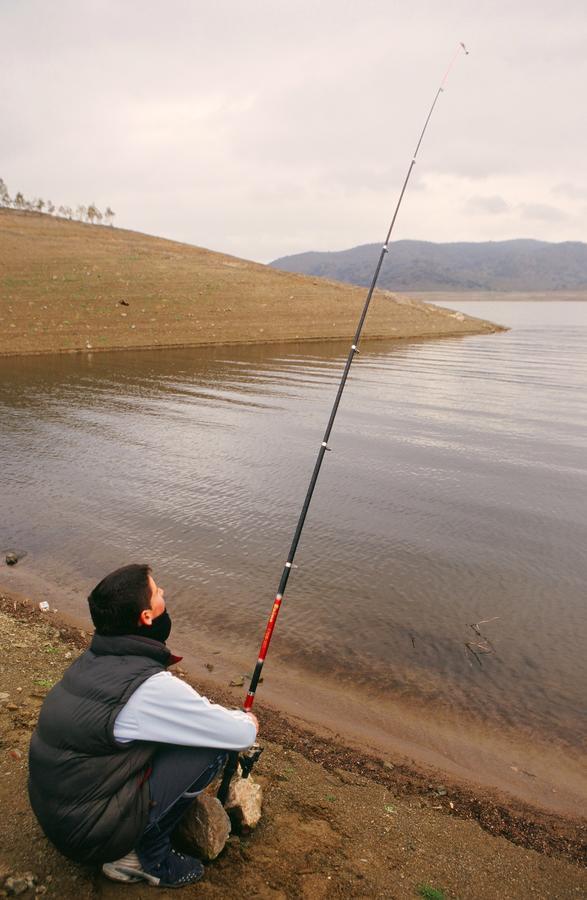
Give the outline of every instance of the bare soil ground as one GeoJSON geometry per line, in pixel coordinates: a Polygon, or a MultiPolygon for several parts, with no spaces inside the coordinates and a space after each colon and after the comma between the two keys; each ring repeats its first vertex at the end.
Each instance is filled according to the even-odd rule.
{"type": "MultiPolygon", "coordinates": [[[[190,346],[235,343],[261,343],[299,340],[352,338],[365,296],[365,289],[320,279],[277,271],[266,266],[200,248],[121,229],[84,224],[41,214],[0,209],[0,355],[190,346]]],[[[363,335],[367,338],[434,337],[501,330],[499,326],[381,290],[375,295],[363,335]]]]}
{"type": "MultiPolygon", "coordinates": [[[[312,734],[272,710],[262,710],[261,735],[266,749],[254,773],[265,789],[264,819],[250,836],[232,836],[220,858],[208,866],[204,881],[183,891],[184,897],[231,898],[308,898],[409,898],[418,896],[502,900],[506,898],[577,898],[587,896],[587,874],[580,864],[585,863],[584,825],[505,801],[459,785],[440,784],[436,773],[411,770],[399,762],[384,761],[312,734]]],[[[108,882],[97,870],[76,865],[62,858],[45,839],[29,808],[26,791],[27,747],[45,693],[87,644],[89,634],[62,621],[56,614],[40,612],[30,601],[0,592],[0,805],[0,896],[7,896],[20,879],[24,897],[44,894],[67,898],[154,897],[153,889],[139,885],[123,886],[108,882]]],[[[216,692],[214,699],[232,705],[229,695],[216,692]]]]}

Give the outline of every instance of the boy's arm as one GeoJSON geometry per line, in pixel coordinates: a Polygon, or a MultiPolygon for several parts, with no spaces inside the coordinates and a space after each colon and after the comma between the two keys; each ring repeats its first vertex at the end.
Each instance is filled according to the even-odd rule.
{"type": "Polygon", "coordinates": [[[122,743],[132,740],[152,741],[177,745],[216,748],[239,751],[247,748],[254,743],[258,728],[257,720],[253,715],[237,710],[229,710],[208,700],[180,679],[167,672],[161,672],[147,679],[132,695],[117,717],[114,726],[114,738],[122,743]]]}

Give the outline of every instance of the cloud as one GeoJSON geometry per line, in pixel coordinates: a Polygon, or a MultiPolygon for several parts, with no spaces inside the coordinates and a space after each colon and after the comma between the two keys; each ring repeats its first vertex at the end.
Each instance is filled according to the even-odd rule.
{"type": "Polygon", "coordinates": [[[583,187],[578,185],[567,182],[557,184],[553,189],[553,192],[559,194],[564,197],[572,200],[583,201],[587,199],[587,187],[583,187]]]}
{"type": "Polygon", "coordinates": [[[435,92],[460,39],[469,46],[470,56],[459,54],[428,128],[397,224],[402,236],[431,240],[494,239],[519,235],[522,226],[545,240],[585,239],[580,205],[587,193],[585,185],[570,185],[584,168],[587,118],[578,114],[587,77],[584,0],[570,0],[555,7],[553,0],[491,0],[390,4],[388,0],[296,2],[217,0],[212,4],[196,4],[191,0],[85,0],[60,0],[57,4],[22,0],[2,6],[4,89],[0,94],[3,158],[1,175],[11,189],[73,205],[94,200],[117,210],[116,224],[264,261],[302,249],[334,249],[377,240],[395,201],[435,92]]]}
{"type": "Polygon", "coordinates": [[[509,211],[510,207],[502,197],[498,195],[490,196],[474,196],[469,199],[466,205],[466,211],[473,213],[497,215],[505,213],[509,211]]]}
{"type": "Polygon", "coordinates": [[[529,219],[546,222],[556,222],[565,220],[569,217],[567,212],[557,207],[544,203],[523,203],[518,207],[523,216],[529,219]]]}

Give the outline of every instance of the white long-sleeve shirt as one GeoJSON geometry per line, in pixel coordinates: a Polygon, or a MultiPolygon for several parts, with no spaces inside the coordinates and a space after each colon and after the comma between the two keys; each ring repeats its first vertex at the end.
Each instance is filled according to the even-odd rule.
{"type": "Polygon", "coordinates": [[[256,737],[256,727],[251,716],[239,710],[229,710],[211,702],[179,678],[166,671],[151,676],[136,689],[116,718],[114,726],[114,736],[117,741],[124,742],[135,740],[152,741],[177,745],[242,750],[252,745],[256,737]]]}

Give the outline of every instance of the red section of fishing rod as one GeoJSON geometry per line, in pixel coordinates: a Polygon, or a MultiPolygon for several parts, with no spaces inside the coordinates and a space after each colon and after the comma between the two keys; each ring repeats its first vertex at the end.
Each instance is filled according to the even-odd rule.
{"type": "Polygon", "coordinates": [[[256,686],[264,663],[282,601],[282,594],[277,594],[275,598],[271,613],[268,621],[252,680],[244,702],[243,708],[247,713],[253,707],[256,686]],[[255,681],[255,674],[257,674],[257,678],[255,681]]]}

